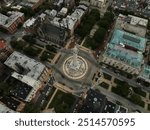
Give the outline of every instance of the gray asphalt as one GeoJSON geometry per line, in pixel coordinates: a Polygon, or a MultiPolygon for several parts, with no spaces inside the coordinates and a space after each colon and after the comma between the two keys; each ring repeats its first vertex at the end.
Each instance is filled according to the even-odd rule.
{"type": "Polygon", "coordinates": [[[141,89],[150,93],[150,87],[148,88],[149,87],[145,87],[139,84],[133,79],[129,79],[119,74],[119,75],[110,70],[106,68],[102,68],[101,66],[100,70],[101,68],[101,72],[104,72],[112,76],[114,76],[119,79],[128,83],[130,83],[128,84],[134,87],[140,87],[141,89]]]}
{"type": "Polygon", "coordinates": [[[144,108],[141,107],[137,105],[122,97],[114,93],[110,92],[109,92],[105,89],[101,87],[97,86],[96,85],[96,89],[98,87],[99,88],[101,93],[107,96],[107,98],[112,100],[113,98],[113,100],[118,101],[123,104],[123,106],[127,107],[129,109],[129,113],[130,112],[137,109],[144,113],[149,113],[149,111],[144,109],[144,108]]]}

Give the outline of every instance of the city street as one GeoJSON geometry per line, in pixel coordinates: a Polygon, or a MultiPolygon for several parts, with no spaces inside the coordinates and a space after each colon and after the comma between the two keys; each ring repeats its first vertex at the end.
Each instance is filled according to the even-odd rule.
{"type": "Polygon", "coordinates": [[[150,93],[150,88],[145,87],[139,84],[134,80],[133,79],[129,79],[119,74],[117,74],[110,70],[106,68],[101,67],[100,69],[102,73],[103,72],[104,72],[112,76],[114,76],[119,79],[128,83],[130,83],[128,84],[134,87],[139,87],[144,90],[150,93]]]}
{"type": "Polygon", "coordinates": [[[141,111],[142,112],[148,113],[150,111],[148,111],[143,108],[139,106],[134,104],[128,100],[114,93],[110,92],[109,92],[105,89],[101,87],[97,86],[94,86],[94,88],[98,88],[102,94],[106,95],[107,98],[111,100],[118,101],[123,104],[123,106],[127,107],[129,109],[129,113],[132,109],[132,111],[137,109],[141,111]]]}

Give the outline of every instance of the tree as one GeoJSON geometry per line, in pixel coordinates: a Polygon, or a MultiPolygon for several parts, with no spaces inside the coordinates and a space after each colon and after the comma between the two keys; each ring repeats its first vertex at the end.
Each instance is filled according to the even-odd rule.
{"type": "Polygon", "coordinates": [[[29,35],[25,35],[24,37],[23,35],[23,39],[30,44],[36,44],[36,41],[33,36],[29,35]]]}
{"type": "Polygon", "coordinates": [[[25,107],[23,111],[25,113],[39,113],[40,111],[40,107],[36,105],[31,102],[30,103],[26,103],[25,107]]]}
{"type": "Polygon", "coordinates": [[[90,13],[90,14],[94,16],[96,21],[100,20],[100,14],[99,10],[96,9],[92,9],[90,13]]]}
{"type": "Polygon", "coordinates": [[[63,103],[57,106],[55,106],[55,112],[60,113],[65,113],[69,112],[70,107],[67,105],[69,104],[67,104],[63,102],[63,103]]]}
{"type": "Polygon", "coordinates": [[[122,96],[127,98],[130,92],[129,88],[131,87],[127,84],[129,83],[123,82],[121,84],[117,84],[116,89],[115,87],[114,92],[122,96]]]}
{"type": "Polygon", "coordinates": [[[117,86],[117,90],[119,87],[120,93],[123,95],[121,96],[127,97],[129,94],[129,87],[125,85],[123,86],[117,86]]]}
{"type": "Polygon", "coordinates": [[[30,8],[29,8],[25,7],[27,8],[22,8],[19,10],[25,14],[25,18],[28,19],[32,17],[34,14],[35,16],[35,12],[30,8]]]}
{"type": "Polygon", "coordinates": [[[23,50],[26,55],[33,56],[37,56],[38,54],[36,50],[33,49],[35,48],[33,48],[30,46],[28,47],[23,50]]]}
{"type": "Polygon", "coordinates": [[[72,94],[67,93],[65,94],[64,94],[62,98],[64,100],[62,101],[66,101],[64,102],[69,105],[71,108],[72,103],[74,102],[75,98],[72,94]]]}
{"type": "Polygon", "coordinates": [[[19,51],[23,50],[24,46],[25,48],[26,43],[25,42],[20,40],[21,41],[12,40],[10,43],[10,44],[12,47],[13,48],[19,51]]]}
{"type": "Polygon", "coordinates": [[[51,45],[46,45],[46,49],[52,52],[56,53],[58,51],[51,45]]]}
{"type": "Polygon", "coordinates": [[[105,19],[101,19],[99,23],[98,21],[98,24],[99,26],[104,28],[107,29],[108,29],[110,25],[108,21],[105,19]]]}
{"type": "Polygon", "coordinates": [[[10,93],[11,88],[12,90],[12,86],[6,83],[2,82],[0,84],[0,90],[2,95],[9,95],[10,93]]]}
{"type": "Polygon", "coordinates": [[[75,0],[75,5],[78,6],[80,1],[81,0],[75,0]]]}
{"type": "Polygon", "coordinates": [[[85,46],[92,49],[93,50],[95,50],[98,46],[99,45],[95,42],[94,41],[92,38],[88,37],[87,37],[85,42],[85,46]]]}
{"type": "Polygon", "coordinates": [[[46,61],[50,56],[50,54],[46,52],[43,52],[43,53],[40,58],[42,62],[43,61],[46,61]]]}
{"type": "Polygon", "coordinates": [[[13,9],[9,7],[3,7],[1,8],[0,9],[0,13],[5,14],[3,15],[8,15],[6,14],[10,11],[13,11],[13,9]]]}
{"type": "Polygon", "coordinates": [[[141,104],[142,100],[140,96],[136,94],[132,94],[130,98],[131,101],[136,104],[141,104]]]}
{"type": "Polygon", "coordinates": [[[150,87],[150,83],[144,81],[143,84],[144,82],[144,86],[149,87],[150,87]]]}
{"type": "Polygon", "coordinates": [[[89,13],[87,17],[85,17],[84,21],[83,19],[81,24],[75,31],[76,33],[83,38],[90,33],[90,32],[92,28],[95,24],[100,18],[100,14],[98,10],[94,9],[92,9],[90,13],[89,13]]]}
{"type": "Polygon", "coordinates": [[[106,30],[104,28],[100,27],[95,33],[94,36],[94,40],[99,43],[103,41],[106,33],[106,30]]]}
{"type": "Polygon", "coordinates": [[[106,19],[110,24],[114,19],[114,14],[111,12],[106,12],[104,15],[103,19],[106,19]]]}
{"type": "Polygon", "coordinates": [[[127,74],[127,77],[128,79],[132,79],[133,78],[132,74],[127,74]]]}
{"type": "Polygon", "coordinates": [[[15,48],[16,46],[16,41],[10,41],[10,44],[12,48],[15,48]]]}

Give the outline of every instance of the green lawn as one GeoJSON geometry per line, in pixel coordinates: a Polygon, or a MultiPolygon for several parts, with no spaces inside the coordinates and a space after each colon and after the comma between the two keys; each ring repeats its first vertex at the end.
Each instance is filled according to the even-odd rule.
{"type": "Polygon", "coordinates": [[[66,113],[70,112],[72,107],[74,104],[76,100],[75,96],[72,95],[72,94],[61,92],[63,91],[58,90],[56,94],[49,107],[49,108],[53,108],[54,106],[55,112],[60,113],[66,113]]]}
{"type": "Polygon", "coordinates": [[[116,78],[114,79],[114,83],[118,84],[122,84],[124,82],[116,78]]]}
{"type": "Polygon", "coordinates": [[[129,98],[127,97],[129,92],[128,90],[128,86],[126,89],[125,86],[118,86],[116,87],[112,87],[112,92],[116,93],[116,94],[121,96],[127,99],[135,104],[140,105],[138,106],[144,107],[145,103],[142,99],[140,95],[136,94],[131,95],[131,97],[129,98]]]}
{"type": "Polygon", "coordinates": [[[110,80],[112,79],[112,76],[108,75],[110,74],[103,73],[105,79],[110,80]]]}
{"type": "Polygon", "coordinates": [[[140,88],[136,88],[132,87],[135,93],[139,94],[141,96],[146,97],[146,92],[142,91],[140,88]]]}
{"type": "Polygon", "coordinates": [[[103,82],[99,84],[100,86],[106,89],[110,88],[109,87],[109,84],[108,84],[104,82],[103,82]]]}
{"type": "Polygon", "coordinates": [[[46,45],[46,49],[51,52],[54,53],[58,52],[57,51],[57,50],[54,46],[50,45],[46,45]]]}
{"type": "Polygon", "coordinates": [[[42,61],[45,61],[49,59],[53,59],[54,58],[54,54],[51,53],[47,51],[44,51],[40,58],[42,61]]]}
{"type": "Polygon", "coordinates": [[[138,104],[142,107],[144,107],[145,106],[145,102],[143,101],[140,102],[142,103],[138,104]]]}
{"type": "Polygon", "coordinates": [[[27,46],[29,47],[26,47],[23,51],[26,55],[36,57],[34,56],[38,56],[38,55],[41,51],[41,49],[31,46],[27,46]]]}

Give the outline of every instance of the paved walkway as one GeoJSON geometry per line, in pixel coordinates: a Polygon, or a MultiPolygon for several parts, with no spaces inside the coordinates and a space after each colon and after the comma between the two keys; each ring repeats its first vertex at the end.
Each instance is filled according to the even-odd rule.
{"type": "Polygon", "coordinates": [[[56,94],[58,90],[56,87],[56,90],[54,92],[47,105],[45,108],[45,110],[48,109],[49,106],[56,94]]]}
{"type": "Polygon", "coordinates": [[[80,45],[83,46],[84,43],[87,37],[84,37],[84,38],[81,43],[80,45]]]}

